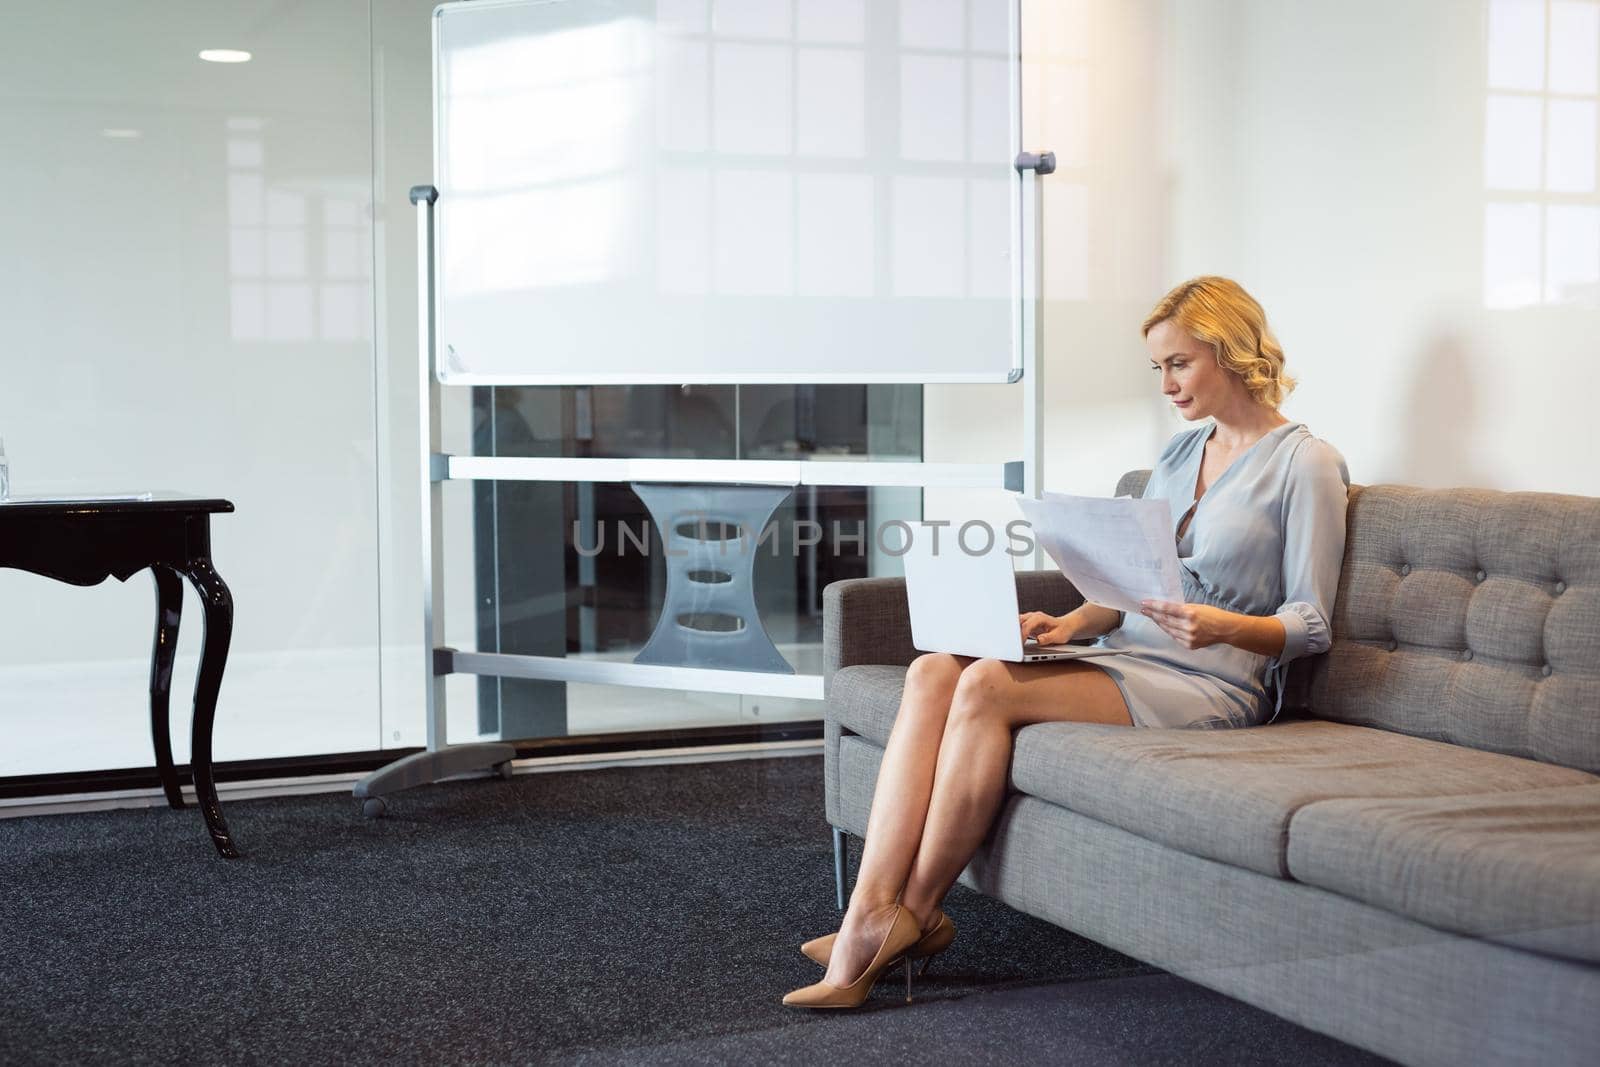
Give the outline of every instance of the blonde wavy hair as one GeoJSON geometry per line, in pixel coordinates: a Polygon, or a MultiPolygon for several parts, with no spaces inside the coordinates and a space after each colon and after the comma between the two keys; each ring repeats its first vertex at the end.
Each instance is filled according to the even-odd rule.
{"type": "Polygon", "coordinates": [[[1181,283],[1165,295],[1143,321],[1142,334],[1147,335],[1154,326],[1169,319],[1190,335],[1213,346],[1218,365],[1238,375],[1255,401],[1276,409],[1297,384],[1295,379],[1286,373],[1284,352],[1267,325],[1265,311],[1235,280],[1217,276],[1200,276],[1181,283]]]}

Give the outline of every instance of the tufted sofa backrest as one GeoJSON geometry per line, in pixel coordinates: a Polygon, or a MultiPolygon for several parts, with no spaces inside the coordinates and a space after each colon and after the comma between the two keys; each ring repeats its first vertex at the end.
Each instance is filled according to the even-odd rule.
{"type": "MultiPolygon", "coordinates": [[[[1285,702],[1316,716],[1557,763],[1600,774],[1600,498],[1547,493],[1351,485],[1346,548],[1332,621],[1333,645],[1327,653],[1296,662],[1285,702]]],[[[1142,493],[1149,471],[1133,471],[1119,481],[1117,493],[1142,493]]]]}

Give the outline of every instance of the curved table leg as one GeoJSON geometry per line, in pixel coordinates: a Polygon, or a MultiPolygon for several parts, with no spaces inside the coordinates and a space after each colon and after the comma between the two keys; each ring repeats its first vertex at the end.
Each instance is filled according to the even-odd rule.
{"type": "Polygon", "coordinates": [[[226,859],[240,856],[223,818],[214,782],[211,756],[213,723],[219,690],[231,637],[233,606],[232,595],[207,558],[190,563],[187,576],[201,598],[204,611],[204,638],[196,685],[192,735],[191,765],[197,798],[209,832],[218,851],[226,859]]]}
{"type": "Polygon", "coordinates": [[[157,616],[152,657],[150,687],[151,731],[155,760],[163,791],[171,808],[180,809],[185,806],[172,756],[169,721],[169,698],[182,605],[182,585],[179,576],[169,568],[157,565],[151,568],[157,595],[157,616]]]}

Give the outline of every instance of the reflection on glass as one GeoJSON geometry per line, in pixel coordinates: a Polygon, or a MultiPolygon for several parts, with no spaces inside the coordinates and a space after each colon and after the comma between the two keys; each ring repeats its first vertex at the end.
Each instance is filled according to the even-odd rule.
{"type": "MultiPolygon", "coordinates": [[[[922,449],[921,387],[895,385],[501,387],[474,389],[475,451],[485,455],[785,459],[920,459],[922,449]]],[[[650,640],[665,598],[668,564],[649,510],[627,483],[474,483],[478,649],[631,662],[650,640]]],[[[833,580],[895,571],[878,560],[873,531],[889,520],[921,517],[919,490],[797,486],[773,514],[754,560],[754,586],[760,621],[787,663],[802,675],[820,673],[821,591],[833,580]]],[[[766,718],[814,718],[815,706],[766,698],[713,697],[679,702],[656,691],[653,715],[638,700],[621,720],[606,708],[617,701],[612,687],[486,678],[478,680],[478,730],[507,737],[555,736],[599,730],[595,724],[626,720],[629,730],[703,723],[708,712],[731,722],[764,707],[766,718]]]]}
{"type": "Polygon", "coordinates": [[[876,272],[875,243],[873,239],[874,189],[870,175],[806,174],[796,177],[796,217],[798,235],[796,253],[797,290],[802,295],[870,298],[873,292],[876,272]]]}
{"type": "Polygon", "coordinates": [[[706,236],[711,230],[712,205],[710,172],[706,167],[663,167],[657,178],[657,198],[659,202],[676,204],[676,210],[659,212],[656,216],[656,273],[662,293],[671,294],[704,294],[711,290],[711,250],[706,236]]]}
{"type": "Polygon", "coordinates": [[[864,41],[866,29],[865,6],[867,0],[803,0],[797,11],[796,34],[800,41],[818,43],[860,43],[864,41]]]}
{"type": "Polygon", "coordinates": [[[517,378],[561,375],[582,359],[600,376],[634,368],[640,351],[658,353],[656,371],[705,378],[754,364],[761,378],[783,367],[808,367],[815,376],[861,374],[870,355],[938,377],[1004,373],[980,353],[1010,356],[1016,207],[1009,2],[930,0],[886,9],[869,28],[867,0],[616,0],[608,5],[552,4],[460,10],[441,23],[440,228],[443,263],[441,327],[447,372],[517,378]]]}
{"type": "Polygon", "coordinates": [[[494,387],[474,389],[475,454],[515,457],[786,459],[918,460],[921,456],[921,387],[913,385],[816,385],[705,386],[494,387]]]}
{"type": "Polygon", "coordinates": [[[1547,303],[1581,303],[1600,306],[1600,205],[1552,205],[1546,208],[1548,216],[1544,298],[1547,303]]]}
{"type": "Polygon", "coordinates": [[[959,50],[966,46],[964,20],[965,0],[921,0],[916,3],[903,3],[899,5],[899,32],[902,45],[912,48],[959,50]]]}
{"type": "Polygon", "coordinates": [[[857,49],[802,48],[797,51],[796,83],[797,101],[796,151],[803,155],[858,159],[866,155],[866,72],[864,55],[857,49]]]}
{"type": "Polygon", "coordinates": [[[1595,100],[1551,99],[1548,103],[1549,147],[1546,188],[1552,191],[1567,192],[1594,192],[1596,185],[1596,131],[1597,109],[1595,100]]]}
{"type": "Polygon", "coordinates": [[[965,130],[966,66],[961,58],[932,55],[905,55],[900,62],[899,92],[901,101],[899,138],[901,156],[912,160],[961,161],[965,154],[965,130]]]}
{"type": "Polygon", "coordinates": [[[1485,128],[1485,182],[1490,189],[1534,190],[1541,187],[1542,152],[1542,101],[1535,97],[1519,97],[1491,93],[1486,103],[1485,128]]]}
{"type": "MultiPolygon", "coordinates": [[[[687,40],[663,31],[657,36],[654,90],[656,117],[656,143],[661,149],[678,152],[704,152],[709,146],[709,113],[703,102],[710,97],[710,80],[709,46],[704,40],[687,40]]],[[[678,203],[677,198],[662,198],[664,203],[678,203]]]]}
{"type": "Polygon", "coordinates": [[[792,21],[791,0],[715,0],[713,23],[714,32],[721,36],[784,39],[789,38],[792,21]]]}
{"type": "Polygon", "coordinates": [[[1544,46],[1545,38],[1544,15],[1545,0],[1491,0],[1489,11],[1488,83],[1491,88],[1539,91],[1544,88],[1544,46]]]}
{"type": "Polygon", "coordinates": [[[641,105],[650,76],[650,26],[640,18],[617,19],[451,49],[440,73],[452,103],[443,142],[450,177],[452,241],[446,244],[445,275],[458,293],[496,292],[577,284],[627,276],[632,256],[631,241],[643,208],[618,169],[649,129],[641,105]],[[538,240],[506,239],[506,234],[538,234],[538,240]]]}
{"type": "Polygon", "coordinates": [[[891,184],[894,292],[896,296],[933,297],[959,297],[965,286],[965,186],[960,178],[928,177],[896,177],[891,184]]]}
{"type": "Polygon", "coordinates": [[[1594,95],[1600,91],[1600,4],[1590,0],[1555,0],[1550,7],[1550,17],[1548,89],[1552,92],[1594,95]]]}
{"type": "Polygon", "coordinates": [[[1507,309],[1542,304],[1600,305],[1600,204],[1597,198],[1597,125],[1600,121],[1600,3],[1595,0],[1491,0],[1489,10],[1484,139],[1484,176],[1490,198],[1484,209],[1484,306],[1507,309]]]}
{"type": "Polygon", "coordinates": [[[714,147],[720,152],[733,155],[787,155],[793,151],[791,121],[793,110],[792,50],[787,46],[718,42],[714,47],[714,147]]]}
{"type": "Polygon", "coordinates": [[[793,293],[793,176],[783,172],[724,168],[717,170],[713,183],[713,203],[716,220],[712,259],[712,282],[717,292],[732,295],[787,295],[793,293]]]}
{"type": "Polygon", "coordinates": [[[1489,203],[1485,209],[1485,292],[1485,307],[1502,309],[1519,307],[1539,302],[1541,290],[1540,257],[1542,209],[1538,203],[1489,203]]]}
{"type": "Polygon", "coordinates": [[[656,20],[660,27],[675,31],[693,33],[705,33],[708,27],[710,0],[656,0],[656,20]]]}
{"type": "Polygon", "coordinates": [[[297,342],[314,339],[358,342],[370,335],[370,301],[368,293],[369,247],[361,193],[324,181],[310,190],[274,184],[268,180],[264,122],[251,116],[226,119],[227,196],[230,334],[237,341],[297,342]],[[321,252],[313,270],[313,242],[320,242],[321,252]]]}

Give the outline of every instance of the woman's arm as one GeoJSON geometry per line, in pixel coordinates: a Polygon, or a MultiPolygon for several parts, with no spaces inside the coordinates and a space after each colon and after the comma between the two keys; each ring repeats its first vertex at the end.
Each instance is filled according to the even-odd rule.
{"type": "Polygon", "coordinates": [[[1185,647],[1198,648],[1221,642],[1276,659],[1280,663],[1327,650],[1331,641],[1330,623],[1345,547],[1349,476],[1343,457],[1326,443],[1314,438],[1303,447],[1306,454],[1294,457],[1282,504],[1284,602],[1272,616],[1245,615],[1208,605],[1145,601],[1142,611],[1185,647]]]}
{"type": "Polygon", "coordinates": [[[1212,605],[1145,600],[1141,611],[1184,647],[1194,649],[1225,643],[1270,657],[1279,657],[1285,650],[1287,629],[1277,616],[1253,616],[1232,612],[1212,605]]]}
{"type": "Polygon", "coordinates": [[[1284,651],[1286,639],[1286,626],[1275,616],[1264,617],[1244,615],[1216,609],[1224,618],[1219,623],[1220,641],[1261,655],[1276,658],[1284,651]]]}
{"type": "Polygon", "coordinates": [[[1121,626],[1123,612],[1087,602],[1072,611],[1059,617],[1040,612],[1021,613],[1020,618],[1023,638],[1036,637],[1042,644],[1063,644],[1082,637],[1097,637],[1121,626]]]}
{"type": "Polygon", "coordinates": [[[1329,444],[1313,437],[1294,458],[1283,503],[1282,522],[1284,541],[1283,569],[1285,601],[1272,618],[1284,627],[1285,636],[1281,651],[1271,653],[1282,663],[1327,650],[1331,644],[1331,618],[1345,551],[1349,477],[1344,458],[1329,444]]]}
{"type": "Polygon", "coordinates": [[[1100,605],[1087,602],[1062,617],[1063,621],[1072,627],[1072,639],[1088,637],[1097,637],[1111,632],[1121,626],[1123,619],[1123,612],[1100,605]]]}

